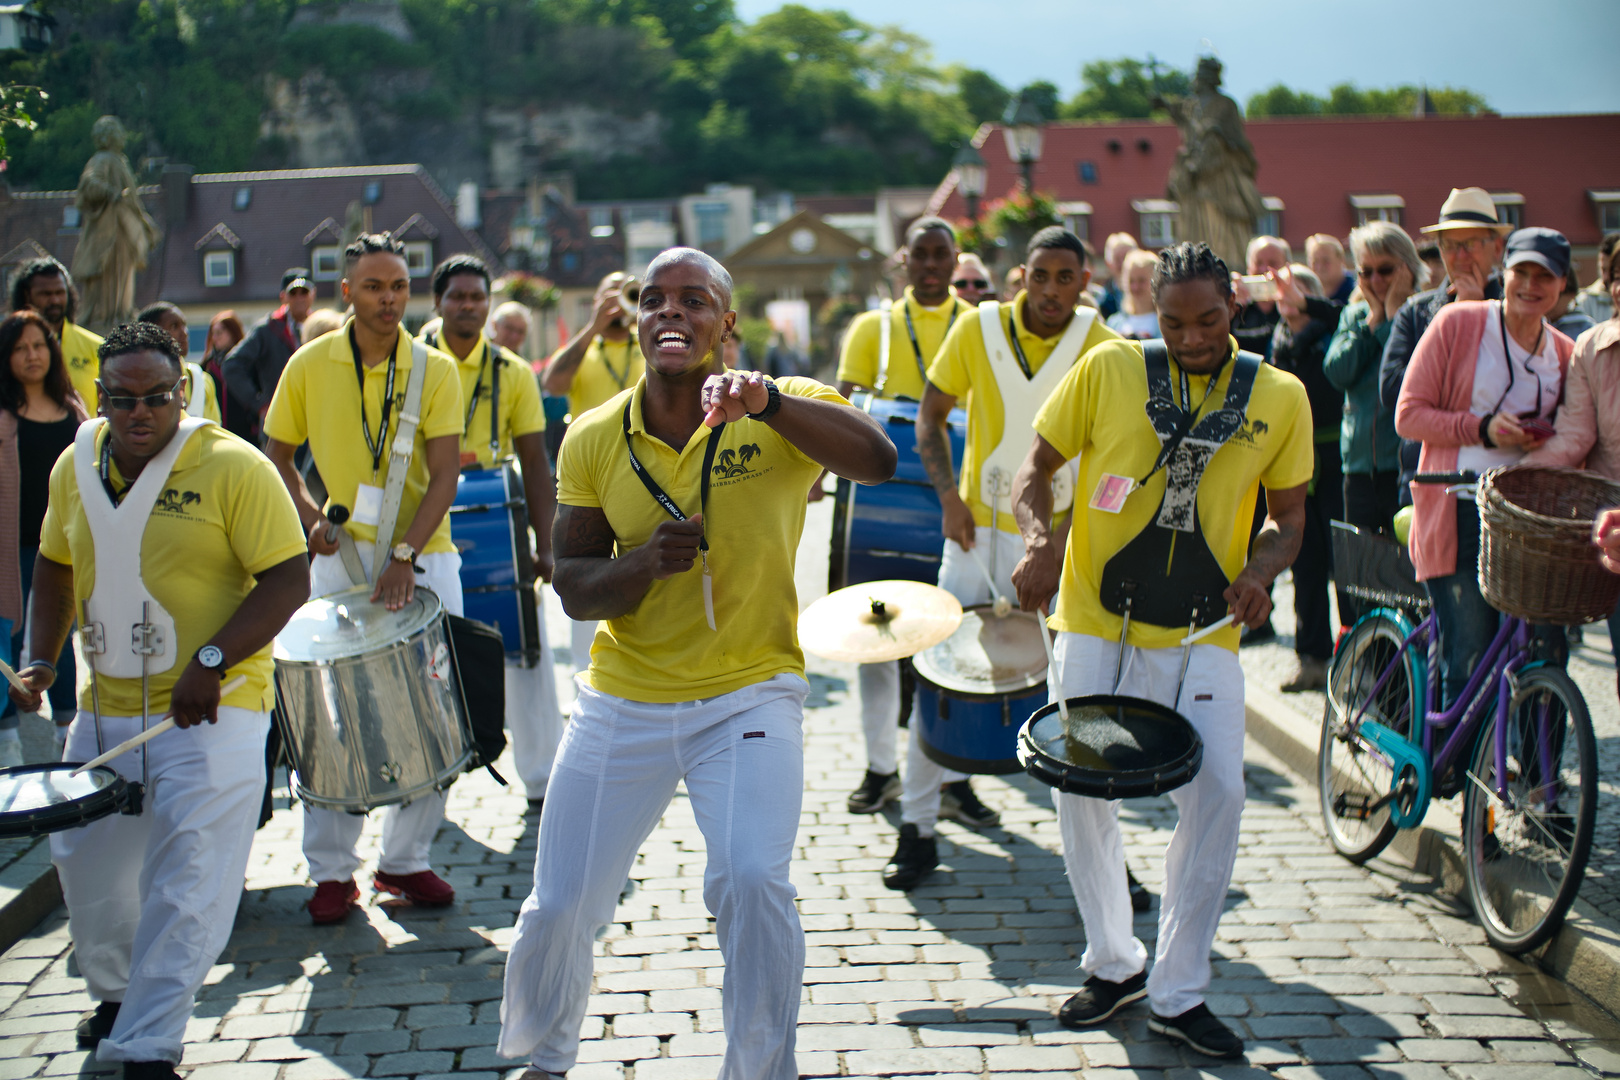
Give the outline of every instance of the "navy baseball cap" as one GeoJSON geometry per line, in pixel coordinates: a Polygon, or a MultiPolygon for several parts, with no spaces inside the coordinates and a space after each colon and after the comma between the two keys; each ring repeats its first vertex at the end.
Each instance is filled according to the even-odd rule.
{"type": "Polygon", "coordinates": [[[284,272],[280,291],[287,292],[297,289],[313,289],[313,285],[310,279],[310,271],[304,267],[293,267],[284,272]]]}
{"type": "Polygon", "coordinates": [[[1503,265],[1509,267],[1525,262],[1537,263],[1556,276],[1568,276],[1571,259],[1571,245],[1563,235],[1555,230],[1543,227],[1527,227],[1513,232],[1506,241],[1503,265]]]}

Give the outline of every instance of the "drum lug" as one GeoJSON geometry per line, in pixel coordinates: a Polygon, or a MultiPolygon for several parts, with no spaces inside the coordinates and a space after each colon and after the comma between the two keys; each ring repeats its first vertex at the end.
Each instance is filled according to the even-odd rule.
{"type": "Polygon", "coordinates": [[[127,788],[128,797],[125,804],[119,811],[122,815],[139,816],[143,813],[144,795],[144,783],[128,783],[127,788]]]}

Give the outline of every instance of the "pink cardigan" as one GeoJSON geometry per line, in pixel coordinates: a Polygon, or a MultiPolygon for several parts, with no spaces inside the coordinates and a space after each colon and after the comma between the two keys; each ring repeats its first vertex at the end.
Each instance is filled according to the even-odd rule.
{"type": "MultiPolygon", "coordinates": [[[[1442,308],[1419,340],[1405,375],[1395,413],[1396,431],[1404,438],[1422,441],[1418,472],[1455,472],[1460,446],[1480,444],[1479,423],[1483,417],[1470,411],[1478,356],[1492,301],[1457,301],[1442,308]]],[[[1450,575],[1457,570],[1456,498],[1439,485],[1411,484],[1414,512],[1408,545],[1418,580],[1450,575]]],[[[1561,380],[1568,367],[1574,342],[1548,324],[1547,329],[1559,358],[1561,380]]]]}
{"type": "Polygon", "coordinates": [[[1529,464],[1571,467],[1585,467],[1609,479],[1620,480],[1620,319],[1610,319],[1586,331],[1577,339],[1564,387],[1564,400],[1559,409],[1555,436],[1523,459],[1529,464]]]}
{"type": "MultiPolygon", "coordinates": [[[[8,409],[0,408],[0,619],[11,619],[14,633],[20,632],[24,615],[20,569],[20,530],[18,521],[20,501],[20,462],[17,444],[17,415],[8,409]]],[[[82,423],[87,416],[76,395],[69,394],[69,407],[76,420],[82,423]]]]}

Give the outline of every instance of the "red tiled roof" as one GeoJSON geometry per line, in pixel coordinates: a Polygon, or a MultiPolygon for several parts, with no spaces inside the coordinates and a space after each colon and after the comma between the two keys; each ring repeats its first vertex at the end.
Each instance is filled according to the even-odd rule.
{"type": "MultiPolygon", "coordinates": [[[[1396,194],[1405,200],[1404,224],[1410,232],[1437,220],[1440,206],[1452,187],[1479,186],[1496,193],[1512,192],[1524,196],[1524,224],[1558,228],[1576,245],[1595,245],[1601,237],[1588,189],[1620,189],[1620,114],[1518,117],[1297,118],[1250,121],[1246,127],[1259,162],[1258,186],[1262,195],[1281,198],[1284,236],[1299,250],[1306,236],[1320,231],[1344,237],[1355,223],[1350,194],[1396,194]]],[[[1096,246],[1112,231],[1139,232],[1131,200],[1165,197],[1165,183],[1181,137],[1169,123],[1132,121],[1107,123],[1059,122],[1046,126],[1043,154],[1034,171],[1035,188],[1064,201],[1088,201],[1093,207],[1089,232],[1096,246]],[[1081,182],[1080,164],[1095,163],[1097,183],[1081,182]]],[[[988,163],[986,202],[1016,189],[1019,168],[1009,159],[1000,126],[985,125],[973,139],[988,163]]],[[[953,220],[966,217],[965,204],[948,176],[930,202],[953,220]]]]}

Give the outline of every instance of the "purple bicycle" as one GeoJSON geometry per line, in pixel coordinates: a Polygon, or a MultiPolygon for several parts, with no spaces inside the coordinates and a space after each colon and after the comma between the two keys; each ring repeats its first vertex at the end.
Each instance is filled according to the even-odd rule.
{"type": "MultiPolygon", "coordinates": [[[[1335,555],[1347,592],[1373,604],[1338,643],[1330,668],[1319,755],[1319,787],[1323,817],[1334,849],[1358,865],[1383,851],[1398,830],[1421,825],[1431,800],[1463,794],[1462,837],[1468,893],[1488,939],[1498,948],[1516,955],[1536,948],[1556,934],[1579,888],[1590,852],[1598,793],[1596,742],[1584,697],[1567,673],[1537,657],[1530,623],[1507,615],[1457,701],[1441,710],[1441,678],[1435,618],[1399,544],[1335,522],[1335,555]]],[[[1473,488],[1474,474],[1419,474],[1416,481],[1473,488]]]]}

